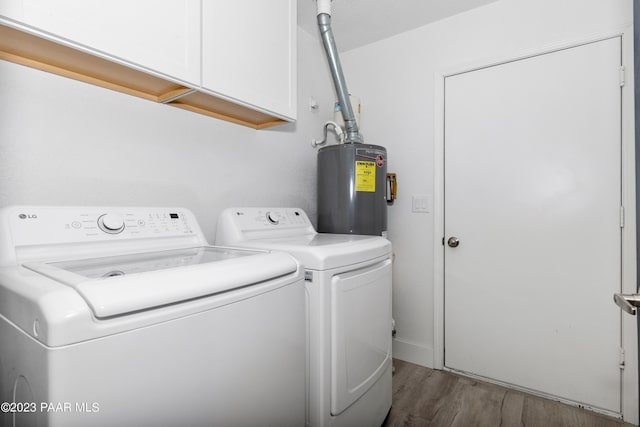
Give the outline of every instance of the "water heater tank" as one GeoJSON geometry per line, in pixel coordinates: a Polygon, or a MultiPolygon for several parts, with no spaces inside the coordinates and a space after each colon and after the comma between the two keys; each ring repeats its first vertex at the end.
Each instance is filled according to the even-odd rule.
{"type": "Polygon", "coordinates": [[[386,237],[387,227],[386,174],[387,151],[384,147],[365,144],[341,144],[327,146],[318,150],[318,231],[323,233],[381,235],[386,237]]]}

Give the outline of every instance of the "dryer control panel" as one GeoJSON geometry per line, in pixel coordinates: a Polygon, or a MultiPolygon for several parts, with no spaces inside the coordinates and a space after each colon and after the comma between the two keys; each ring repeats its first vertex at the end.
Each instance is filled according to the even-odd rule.
{"type": "Polygon", "coordinates": [[[242,207],[225,209],[220,215],[217,228],[216,241],[233,242],[262,238],[310,234],[315,234],[316,232],[308,216],[301,208],[274,208],[242,207]]]}

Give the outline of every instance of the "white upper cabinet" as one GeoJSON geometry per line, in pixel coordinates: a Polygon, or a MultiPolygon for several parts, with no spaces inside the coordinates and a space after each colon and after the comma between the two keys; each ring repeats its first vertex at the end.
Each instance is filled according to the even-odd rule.
{"type": "Polygon", "coordinates": [[[296,39],[297,23],[296,0],[203,0],[202,5],[202,85],[204,89],[209,90],[228,98],[237,100],[293,120],[296,116],[296,39]]]}
{"type": "Polygon", "coordinates": [[[189,110],[260,129],[296,119],[296,49],[297,23],[296,0],[9,0],[0,0],[0,58],[5,59],[189,110]]]}
{"type": "Polygon", "coordinates": [[[158,0],[118,0],[98,1],[76,0],[1,0],[0,5],[0,14],[33,28],[91,49],[134,65],[140,66],[183,81],[193,83],[200,81],[200,0],[176,0],[159,2],[158,0]]]}

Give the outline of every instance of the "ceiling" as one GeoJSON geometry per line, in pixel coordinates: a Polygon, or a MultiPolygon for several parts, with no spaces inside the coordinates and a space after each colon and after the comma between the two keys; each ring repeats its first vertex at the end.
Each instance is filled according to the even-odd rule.
{"type": "MultiPolygon", "coordinates": [[[[333,0],[332,5],[332,26],[338,50],[342,52],[363,46],[445,18],[495,1],[497,0],[333,0]]],[[[298,25],[308,33],[317,36],[316,5],[316,0],[298,0],[298,25]]]]}

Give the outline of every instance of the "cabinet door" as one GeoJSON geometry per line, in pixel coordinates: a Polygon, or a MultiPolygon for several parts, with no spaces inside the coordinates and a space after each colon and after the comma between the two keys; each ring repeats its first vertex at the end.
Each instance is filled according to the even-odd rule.
{"type": "Polygon", "coordinates": [[[203,88],[294,120],[296,112],[296,18],[296,0],[241,0],[237,1],[219,0],[207,0],[202,3],[203,29],[202,46],[203,50],[202,61],[203,70],[202,79],[203,88]]]}
{"type": "Polygon", "coordinates": [[[74,0],[3,0],[0,10],[0,14],[26,25],[126,62],[184,81],[197,84],[200,80],[200,0],[120,0],[98,1],[74,0]]]}

